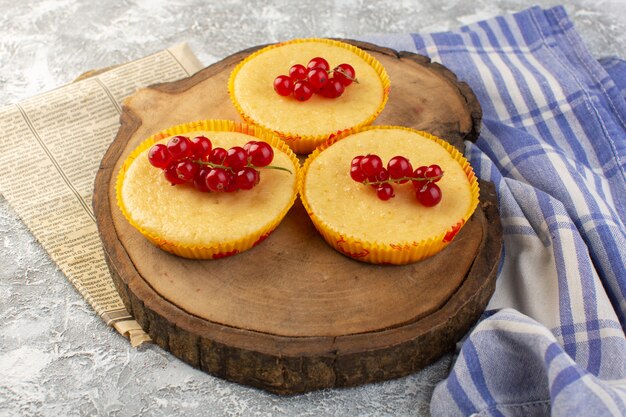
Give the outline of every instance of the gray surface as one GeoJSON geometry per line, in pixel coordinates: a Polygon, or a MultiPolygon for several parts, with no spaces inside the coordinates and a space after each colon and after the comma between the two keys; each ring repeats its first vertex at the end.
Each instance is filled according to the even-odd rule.
{"type": "MultiPolygon", "coordinates": [[[[101,321],[50,260],[5,200],[0,196],[0,415],[314,415],[426,415],[433,386],[445,375],[452,358],[448,356],[418,374],[393,381],[350,389],[321,391],[293,397],[279,397],[215,378],[193,369],[154,345],[136,350],[101,321]]],[[[9,104],[66,83],[88,69],[104,67],[134,59],[179,42],[188,42],[203,63],[208,64],[249,46],[297,37],[324,36],[355,38],[365,34],[438,31],[503,13],[518,11],[536,3],[546,8],[560,3],[553,1],[440,1],[381,0],[376,2],[325,0],[315,2],[207,1],[146,0],[97,2],[61,0],[31,1],[0,0],[0,105],[9,104]]],[[[574,0],[566,8],[594,56],[626,56],[625,1],[574,0]]]]}

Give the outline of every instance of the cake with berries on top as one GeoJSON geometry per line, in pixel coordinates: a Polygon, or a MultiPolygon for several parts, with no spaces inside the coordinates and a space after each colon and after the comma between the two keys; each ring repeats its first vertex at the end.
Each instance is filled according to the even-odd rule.
{"type": "Polygon", "coordinates": [[[343,133],[323,144],[308,157],[301,172],[300,195],[304,205],[315,226],[329,244],[338,251],[357,260],[381,264],[404,264],[417,261],[433,255],[446,247],[473,213],[478,204],[478,184],[472,169],[464,156],[448,143],[429,134],[404,127],[384,126],[370,126],[343,133]]]}
{"type": "Polygon", "coordinates": [[[271,130],[284,140],[296,153],[308,153],[335,133],[348,129],[371,124],[385,106],[389,95],[390,83],[386,71],[376,59],[364,51],[347,43],[326,39],[311,38],[294,40],[268,46],[252,54],[238,65],[231,73],[228,86],[230,98],[244,120],[271,130]]]}
{"type": "Polygon", "coordinates": [[[291,149],[273,134],[260,128],[230,121],[210,120],[176,126],[150,137],[137,147],[125,161],[117,177],[116,190],[118,205],[128,221],[150,241],[164,250],[187,258],[214,259],[236,254],[248,249],[264,240],[280,222],[294,202],[297,194],[296,180],[300,164],[291,149]]]}

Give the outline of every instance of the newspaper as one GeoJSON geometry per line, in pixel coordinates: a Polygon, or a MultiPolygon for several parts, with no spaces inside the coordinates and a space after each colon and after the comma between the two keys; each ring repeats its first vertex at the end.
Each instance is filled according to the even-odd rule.
{"type": "Polygon", "coordinates": [[[92,198],[94,179],[104,153],[115,137],[120,125],[121,103],[138,88],[159,82],[165,82],[184,78],[200,70],[202,66],[191,50],[183,44],[81,79],[72,83],[12,105],[0,108],[0,191],[65,275],[106,323],[128,338],[133,346],[149,341],[149,337],[126,310],[115,288],[105,261],[92,207],[92,198]]]}

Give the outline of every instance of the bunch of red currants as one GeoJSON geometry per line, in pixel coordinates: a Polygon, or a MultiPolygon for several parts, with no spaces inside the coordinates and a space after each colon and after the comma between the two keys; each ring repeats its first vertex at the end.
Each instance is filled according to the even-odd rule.
{"type": "Polygon", "coordinates": [[[275,78],[274,83],[274,89],[276,93],[282,96],[292,96],[299,101],[305,101],[310,99],[314,93],[329,98],[336,98],[340,96],[344,93],[346,87],[354,82],[358,83],[354,68],[349,64],[343,63],[330,70],[330,66],[327,60],[321,57],[315,57],[310,60],[306,67],[301,64],[295,64],[289,70],[289,75],[281,75],[275,78]]]}
{"type": "Polygon", "coordinates": [[[274,156],[273,148],[267,143],[260,141],[250,141],[242,147],[234,146],[227,150],[220,147],[213,147],[212,142],[204,136],[197,136],[191,139],[185,136],[174,136],[165,144],[160,143],[152,146],[148,153],[148,159],[151,165],[163,170],[165,178],[173,185],[188,183],[193,185],[197,190],[205,192],[233,192],[239,190],[249,190],[260,182],[260,174],[257,168],[265,167],[269,168],[274,156]]]}
{"type": "Polygon", "coordinates": [[[439,165],[421,166],[414,170],[409,160],[402,156],[396,156],[390,159],[385,167],[381,158],[373,153],[365,156],[360,155],[353,158],[351,162],[350,173],[352,179],[357,182],[369,185],[375,189],[379,199],[386,201],[395,196],[392,183],[404,184],[410,181],[415,189],[416,198],[423,206],[430,207],[437,205],[442,200],[442,193],[440,187],[436,184],[443,176],[443,171],[439,165]]]}

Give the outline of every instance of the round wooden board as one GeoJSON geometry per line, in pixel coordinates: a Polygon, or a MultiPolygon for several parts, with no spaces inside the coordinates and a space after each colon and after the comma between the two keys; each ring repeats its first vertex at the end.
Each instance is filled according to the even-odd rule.
{"type": "MultiPolygon", "coordinates": [[[[140,90],[126,101],[119,133],[103,159],[95,182],[94,205],[97,223],[112,276],[125,305],[155,342],[181,359],[212,374],[284,395],[335,386],[349,386],[402,376],[418,370],[450,350],[478,318],[493,292],[502,243],[502,235],[493,184],[481,182],[481,205],[450,246],[430,259],[407,266],[376,266],[355,261],[332,250],[318,234],[298,200],[276,231],[260,245],[234,257],[206,261],[188,260],[171,255],[152,246],[124,219],[115,203],[114,182],[122,160],[146,137],[170,126],[194,120],[215,118],[240,120],[228,98],[226,78],[237,63],[257,48],[237,53],[185,79],[140,90]]],[[[447,140],[462,150],[464,140],[476,140],[482,111],[470,88],[439,64],[431,64],[427,57],[391,50],[364,43],[349,41],[373,54],[386,67],[392,82],[390,100],[375,124],[402,125],[428,131],[447,140]]]]}

